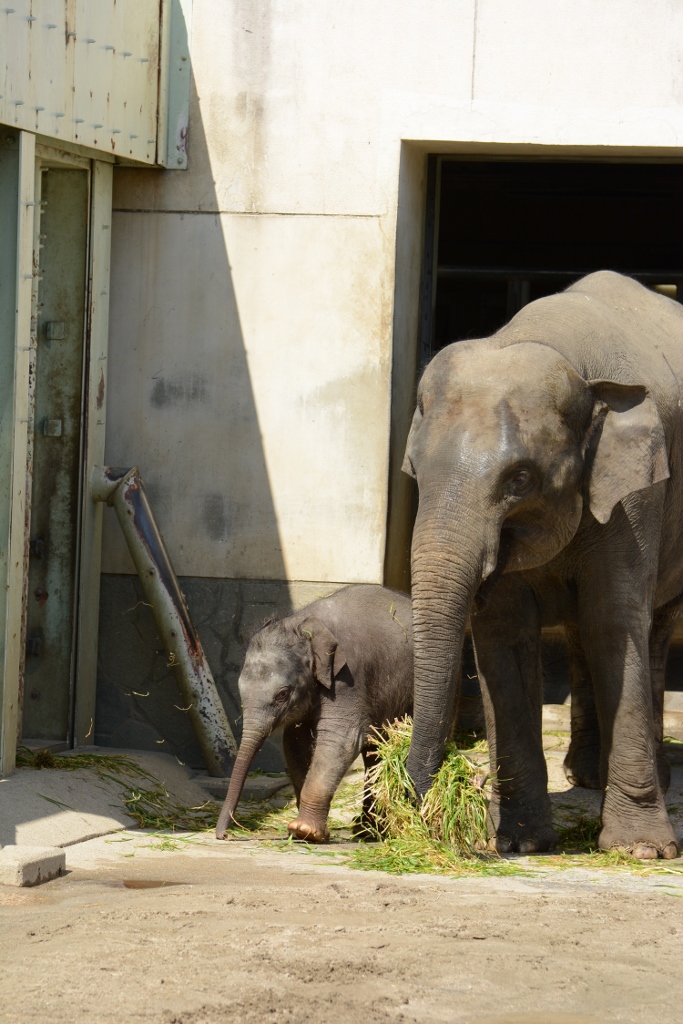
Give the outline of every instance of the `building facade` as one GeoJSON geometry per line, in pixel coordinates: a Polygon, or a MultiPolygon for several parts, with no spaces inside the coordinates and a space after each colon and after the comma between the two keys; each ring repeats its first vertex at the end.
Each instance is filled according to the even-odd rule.
{"type": "MultiPolygon", "coordinates": [[[[189,129],[170,133],[179,153],[187,142],[187,169],[125,165],[114,155],[106,444],[107,464],[138,465],[232,721],[240,720],[235,684],[248,632],[266,616],[293,608],[350,581],[409,586],[409,544],[415,498],[412,482],[399,473],[420,365],[439,344],[474,331],[478,317],[466,308],[473,281],[493,324],[532,297],[606,261],[676,295],[683,266],[675,241],[681,216],[679,177],[683,140],[683,8],[672,0],[455,0],[283,3],[276,0],[194,0],[178,68],[189,76],[189,129]],[[611,230],[624,243],[609,253],[599,242],[611,230]]],[[[175,696],[175,684],[113,514],[104,510],[95,739],[98,743],[166,750],[197,764],[197,747],[175,696]]],[[[277,766],[277,750],[265,752],[262,766],[277,766]]]]}

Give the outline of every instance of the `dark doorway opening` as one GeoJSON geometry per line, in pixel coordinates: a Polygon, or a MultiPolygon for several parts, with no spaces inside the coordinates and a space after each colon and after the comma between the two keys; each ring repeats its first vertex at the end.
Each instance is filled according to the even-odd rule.
{"type": "Polygon", "coordinates": [[[434,237],[431,244],[432,296],[428,348],[432,354],[449,342],[492,334],[528,302],[563,289],[583,275],[602,268],[623,272],[674,297],[683,298],[683,169],[680,165],[564,162],[489,162],[433,157],[434,237]]]}
{"type": "MultiPolygon", "coordinates": [[[[628,274],[651,287],[683,302],[683,166],[676,164],[560,162],[497,161],[431,156],[428,169],[420,348],[423,365],[440,349],[451,342],[493,334],[528,302],[564,289],[580,277],[595,270],[609,269],[628,274]]],[[[567,665],[559,638],[546,638],[544,645],[545,702],[562,703],[570,692],[567,665]]],[[[673,641],[667,676],[667,689],[683,690],[683,633],[673,641]]],[[[478,691],[474,666],[466,651],[463,679],[464,696],[475,696],[478,691]]]]}

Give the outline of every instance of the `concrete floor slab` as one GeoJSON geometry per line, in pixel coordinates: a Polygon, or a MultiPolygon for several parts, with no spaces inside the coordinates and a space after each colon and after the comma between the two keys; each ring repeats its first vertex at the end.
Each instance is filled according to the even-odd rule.
{"type": "MultiPolygon", "coordinates": [[[[74,770],[21,768],[12,776],[0,779],[0,845],[14,844],[63,847],[135,826],[134,820],[127,814],[121,798],[125,788],[112,779],[103,778],[92,768],[85,767],[74,770]]],[[[126,754],[163,784],[175,804],[196,806],[207,802],[207,794],[193,779],[193,771],[179,764],[171,755],[88,747],[83,749],[83,753],[126,754]]],[[[74,751],[65,756],[77,755],[80,751],[74,751]]]]}

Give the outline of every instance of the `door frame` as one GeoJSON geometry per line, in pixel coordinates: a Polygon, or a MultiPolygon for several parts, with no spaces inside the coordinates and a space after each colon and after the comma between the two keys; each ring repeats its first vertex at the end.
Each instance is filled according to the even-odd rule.
{"type": "Polygon", "coordinates": [[[384,583],[410,593],[410,551],[412,527],[417,506],[417,495],[414,481],[401,472],[404,450],[415,406],[417,384],[422,371],[431,357],[438,246],[438,214],[440,199],[440,165],[443,160],[541,162],[648,163],[683,163],[681,150],[671,147],[580,146],[438,140],[402,139],[398,171],[392,345],[391,419],[389,451],[389,475],[384,566],[384,583]]]}
{"type": "Polygon", "coordinates": [[[26,607],[30,526],[31,444],[33,429],[31,397],[36,337],[36,303],[38,280],[36,203],[40,201],[36,184],[41,164],[90,170],[90,201],[85,322],[85,357],[81,469],[80,523],[76,572],[75,647],[72,716],[69,746],[92,743],[94,734],[102,515],[102,506],[90,499],[90,482],[93,466],[103,464],[105,436],[113,168],[114,159],[99,154],[85,155],[82,147],[44,145],[30,132],[18,131],[11,135],[17,142],[16,194],[2,199],[14,203],[17,227],[14,261],[16,298],[12,336],[0,336],[1,346],[12,346],[14,368],[11,431],[4,443],[11,446],[11,481],[8,490],[7,536],[0,538],[0,549],[7,552],[5,559],[0,556],[0,578],[5,577],[7,586],[0,588],[0,630],[5,640],[0,655],[0,775],[10,775],[15,771],[17,738],[21,726],[23,671],[26,637],[26,607]]]}

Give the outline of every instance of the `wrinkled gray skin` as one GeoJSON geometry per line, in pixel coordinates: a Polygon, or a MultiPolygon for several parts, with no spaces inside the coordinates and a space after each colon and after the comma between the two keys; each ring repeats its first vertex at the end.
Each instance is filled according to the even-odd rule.
{"type": "Polygon", "coordinates": [[[460,654],[464,630],[470,614],[492,758],[497,774],[491,810],[499,850],[529,852],[552,849],[555,843],[541,739],[542,685],[538,642],[542,626],[565,625],[572,645],[573,735],[566,771],[577,781],[597,774],[593,762],[600,725],[600,781],[603,788],[601,848],[626,848],[639,858],[676,857],[677,845],[664,804],[657,766],[666,652],[683,593],[683,485],[681,459],[683,436],[683,308],[616,273],[600,272],[584,278],[564,292],[529,304],[492,338],[457,343],[442,350],[427,367],[418,390],[418,405],[408,439],[404,469],[417,478],[420,502],[411,546],[415,683],[414,729],[408,767],[419,794],[426,792],[442,759],[452,699],[451,667],[460,654]]]}
{"type": "Polygon", "coordinates": [[[288,826],[290,833],[300,839],[324,843],[329,837],[327,819],[331,801],[343,775],[361,752],[367,768],[373,757],[367,741],[373,727],[412,712],[413,654],[410,597],[373,584],[348,586],[286,618],[266,624],[250,641],[239,683],[243,712],[243,734],[225,802],[217,823],[216,836],[222,840],[234,814],[250,766],[267,737],[279,726],[284,726],[283,742],[288,771],[296,792],[298,815],[288,826]]]}

